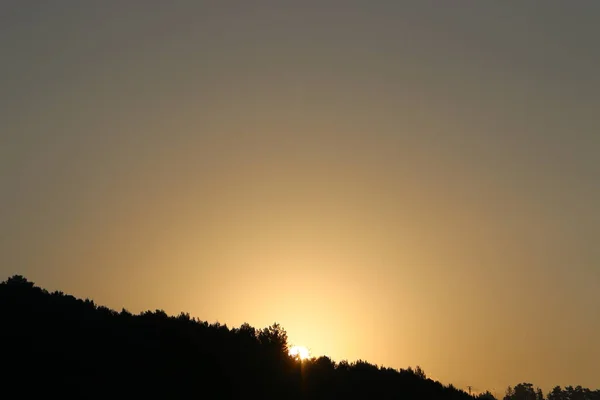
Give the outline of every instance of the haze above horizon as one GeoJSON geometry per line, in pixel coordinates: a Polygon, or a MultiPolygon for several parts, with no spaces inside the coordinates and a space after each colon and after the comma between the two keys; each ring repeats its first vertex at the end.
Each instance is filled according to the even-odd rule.
{"type": "Polygon", "coordinates": [[[599,1],[494,2],[376,1],[174,1],[30,2],[11,0],[0,3],[0,240],[0,272],[4,278],[19,273],[42,287],[91,298],[114,309],[184,311],[204,320],[263,327],[277,321],[287,330],[291,342],[309,347],[312,355],[352,360],[359,359],[396,368],[419,365],[431,376],[445,383],[502,393],[507,386],[526,381],[548,390],[555,385],[579,385],[600,389],[597,362],[600,357],[600,117],[599,1]]]}

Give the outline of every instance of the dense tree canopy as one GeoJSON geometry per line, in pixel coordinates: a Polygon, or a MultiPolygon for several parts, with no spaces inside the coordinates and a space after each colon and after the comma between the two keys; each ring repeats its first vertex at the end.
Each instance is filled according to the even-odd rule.
{"type": "Polygon", "coordinates": [[[600,400],[600,390],[593,391],[587,388],[568,386],[563,389],[559,386],[554,387],[545,397],[541,388],[534,388],[533,384],[529,383],[520,383],[513,387],[508,386],[504,400],[588,400],[600,400]]]}
{"type": "MultiPolygon", "coordinates": [[[[289,355],[286,331],[276,323],[263,329],[257,329],[246,323],[237,328],[198,320],[185,313],[170,317],[163,310],[148,311],[135,315],[124,309],[118,312],[96,304],[90,299],[81,300],[61,292],[49,293],[21,276],[14,276],[0,284],[0,335],[2,346],[3,393],[8,398],[28,398],[35,395],[56,396],[63,398],[139,398],[148,396],[152,398],[257,398],[314,399],[347,398],[468,400],[474,398],[462,390],[429,379],[421,368],[395,369],[374,365],[362,360],[336,362],[327,357],[304,360],[289,355]]],[[[548,396],[549,400],[585,400],[598,399],[598,391],[592,392],[587,389],[567,387],[554,389],[548,396]]],[[[507,394],[506,400],[539,399],[531,384],[519,384],[507,394]]],[[[476,397],[480,399],[494,399],[489,392],[476,397]]]]}

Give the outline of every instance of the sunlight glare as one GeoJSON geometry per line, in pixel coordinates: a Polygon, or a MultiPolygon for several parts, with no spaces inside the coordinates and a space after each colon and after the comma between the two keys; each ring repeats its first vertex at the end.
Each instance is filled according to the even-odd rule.
{"type": "Polygon", "coordinates": [[[306,347],[302,346],[292,346],[289,351],[290,356],[298,356],[301,360],[305,360],[309,358],[310,358],[310,353],[308,349],[306,347]]]}

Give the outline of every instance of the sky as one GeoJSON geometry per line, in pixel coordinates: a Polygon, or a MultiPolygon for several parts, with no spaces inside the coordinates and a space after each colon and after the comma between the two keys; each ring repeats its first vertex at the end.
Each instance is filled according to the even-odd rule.
{"type": "Polygon", "coordinates": [[[302,1],[2,0],[0,10],[0,280],[18,273],[48,290],[60,290],[118,310],[184,312],[206,321],[263,328],[277,321],[285,328],[292,344],[308,346],[314,354],[399,368],[420,365],[432,379],[502,394],[507,386],[526,381],[548,390],[557,384],[600,388],[597,361],[600,357],[600,205],[600,1],[406,1],[308,0],[302,1]]]}

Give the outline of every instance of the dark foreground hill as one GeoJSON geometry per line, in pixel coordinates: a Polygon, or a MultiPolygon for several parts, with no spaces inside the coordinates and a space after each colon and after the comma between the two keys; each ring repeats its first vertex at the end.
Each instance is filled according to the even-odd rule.
{"type": "Polygon", "coordinates": [[[124,310],[119,312],[59,292],[50,293],[18,275],[0,283],[0,328],[2,373],[0,398],[32,398],[36,396],[68,398],[164,398],[333,399],[473,399],[466,393],[427,378],[420,368],[397,370],[375,366],[363,361],[336,363],[326,357],[300,361],[288,355],[286,331],[276,324],[263,329],[256,329],[246,324],[234,329],[193,319],[189,315],[169,316],[161,310],[134,315],[124,310]]]}

